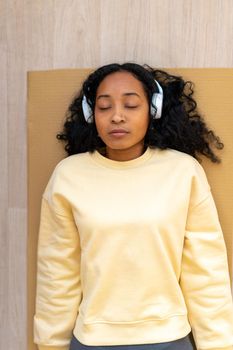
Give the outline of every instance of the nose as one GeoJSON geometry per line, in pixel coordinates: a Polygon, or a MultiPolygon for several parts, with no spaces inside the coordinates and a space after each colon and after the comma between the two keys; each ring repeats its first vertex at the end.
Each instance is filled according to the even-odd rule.
{"type": "Polygon", "coordinates": [[[124,121],[125,121],[125,117],[123,111],[119,108],[120,109],[115,109],[111,117],[111,121],[114,123],[118,123],[124,121]]]}

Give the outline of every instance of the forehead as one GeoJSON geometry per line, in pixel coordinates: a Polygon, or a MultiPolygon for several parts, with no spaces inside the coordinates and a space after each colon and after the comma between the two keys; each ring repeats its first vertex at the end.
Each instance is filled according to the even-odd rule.
{"type": "Polygon", "coordinates": [[[142,84],[134,75],[129,72],[114,72],[105,77],[99,85],[97,91],[97,95],[101,93],[111,94],[118,93],[119,95],[120,91],[122,94],[128,92],[136,92],[141,95],[145,95],[145,92],[142,84]]]}

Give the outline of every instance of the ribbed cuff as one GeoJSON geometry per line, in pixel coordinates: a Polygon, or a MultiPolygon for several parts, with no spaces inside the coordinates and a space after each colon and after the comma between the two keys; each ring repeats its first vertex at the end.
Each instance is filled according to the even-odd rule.
{"type": "Polygon", "coordinates": [[[54,346],[40,345],[36,345],[38,346],[38,350],[69,350],[69,345],[65,346],[54,346]]]}

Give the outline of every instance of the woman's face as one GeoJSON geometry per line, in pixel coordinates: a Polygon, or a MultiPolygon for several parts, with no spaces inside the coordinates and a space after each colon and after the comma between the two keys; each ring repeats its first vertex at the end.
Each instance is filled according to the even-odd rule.
{"type": "Polygon", "coordinates": [[[147,97],[141,82],[134,77],[130,72],[115,72],[105,77],[98,87],[96,95],[96,100],[94,113],[96,126],[98,133],[100,137],[106,145],[106,150],[108,158],[123,161],[130,160],[138,157],[143,153],[144,139],[149,123],[149,107],[147,97]]]}

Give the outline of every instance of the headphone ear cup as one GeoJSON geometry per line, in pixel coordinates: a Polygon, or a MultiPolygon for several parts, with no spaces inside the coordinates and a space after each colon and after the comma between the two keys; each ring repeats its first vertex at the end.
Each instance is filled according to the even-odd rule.
{"type": "Polygon", "coordinates": [[[155,119],[157,110],[156,107],[156,94],[155,92],[152,96],[150,109],[150,113],[153,119],[155,119]]]}
{"type": "Polygon", "coordinates": [[[163,97],[163,90],[160,84],[155,80],[155,82],[158,88],[159,92],[157,93],[153,93],[151,100],[151,114],[153,119],[157,119],[161,118],[162,113],[163,97]]]}
{"type": "Polygon", "coordinates": [[[88,122],[86,123],[92,123],[93,121],[93,113],[91,108],[87,101],[86,97],[87,96],[83,95],[82,104],[82,108],[85,120],[88,122]]]}
{"type": "Polygon", "coordinates": [[[154,93],[152,96],[151,102],[151,106],[150,111],[153,119],[157,119],[161,118],[162,112],[163,99],[163,95],[160,93],[154,93]]]}

